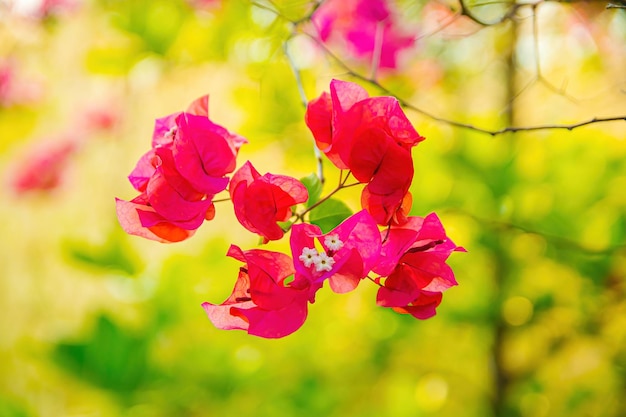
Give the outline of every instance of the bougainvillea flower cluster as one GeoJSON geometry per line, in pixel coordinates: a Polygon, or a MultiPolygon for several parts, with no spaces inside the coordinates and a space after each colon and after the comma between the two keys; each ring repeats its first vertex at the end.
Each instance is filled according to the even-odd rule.
{"type": "Polygon", "coordinates": [[[405,35],[399,27],[397,20],[386,0],[328,0],[323,3],[311,17],[321,41],[328,42],[336,37],[346,43],[353,54],[358,57],[364,58],[382,68],[397,68],[397,57],[400,51],[412,47],[415,41],[413,36],[405,35]]]}
{"type": "Polygon", "coordinates": [[[315,302],[315,294],[327,280],[332,291],[342,294],[354,290],[364,279],[369,278],[380,286],[377,296],[377,304],[422,319],[432,317],[441,301],[443,291],[457,284],[451,269],[445,262],[452,251],[465,251],[448,238],[437,216],[433,213],[424,218],[411,216],[404,226],[393,226],[388,230],[380,230],[369,213],[364,210],[351,216],[330,232],[323,234],[317,226],[309,224],[297,224],[292,227],[290,242],[292,256],[281,253],[262,250],[241,251],[238,247],[232,246],[228,255],[244,263],[232,294],[220,305],[209,303],[202,304],[209,318],[217,328],[246,330],[250,334],[270,338],[283,337],[299,329],[306,319],[309,303],[315,302]]]}
{"type": "Polygon", "coordinates": [[[206,96],[193,102],[187,111],[173,114],[156,120],[152,143],[152,149],[142,156],[128,178],[131,183],[141,194],[131,201],[117,200],[117,214],[123,228],[128,233],[163,242],[174,242],[183,240],[191,236],[205,220],[211,220],[215,214],[215,209],[212,199],[218,193],[226,189],[229,179],[225,176],[235,169],[238,150],[246,141],[241,137],[212,122],[208,116],[208,97],[206,96]]]}
{"type": "Polygon", "coordinates": [[[342,173],[341,178],[354,177],[363,187],[360,212],[345,215],[324,230],[311,214],[342,189],[343,183],[324,198],[313,197],[304,183],[293,177],[271,173],[260,174],[249,160],[236,169],[238,152],[246,140],[208,119],[208,100],[205,96],[193,103],[187,111],[157,119],[150,150],[139,161],[129,177],[130,182],[141,194],[131,201],[117,200],[117,212],[121,225],[127,232],[162,242],[173,242],[189,238],[205,220],[211,220],[216,215],[214,198],[224,190],[233,206],[233,210],[240,226],[261,237],[262,243],[282,239],[288,233],[290,254],[256,248],[245,250],[233,244],[226,255],[242,263],[231,295],[221,304],[206,302],[202,305],[210,321],[219,329],[240,329],[258,337],[279,338],[291,334],[303,325],[316,295],[326,284],[335,294],[354,291],[364,280],[379,286],[376,304],[422,320],[435,315],[444,291],[458,284],[447,261],[452,252],[464,250],[449,239],[437,215],[433,213],[423,217],[409,215],[412,200],[409,190],[413,176],[412,148],[424,139],[415,129],[394,97],[371,97],[357,84],[333,80],[329,91],[309,103],[305,118],[317,146],[342,173]]]}

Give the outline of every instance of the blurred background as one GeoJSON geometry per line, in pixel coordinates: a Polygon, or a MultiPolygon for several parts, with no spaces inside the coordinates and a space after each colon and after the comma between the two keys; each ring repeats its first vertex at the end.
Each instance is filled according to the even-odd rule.
{"type": "MultiPolygon", "coordinates": [[[[626,415],[626,127],[625,121],[595,121],[626,116],[626,13],[623,2],[549,2],[359,1],[258,0],[0,0],[0,306],[0,417],[117,416],[392,416],[622,417],[626,415]],[[376,285],[366,282],[349,295],[321,291],[303,328],[282,340],[264,340],[241,333],[215,330],[200,306],[203,301],[221,303],[231,292],[240,263],[224,257],[230,243],[253,249],[259,241],[237,224],[229,202],[217,206],[217,221],[207,222],[190,240],[169,246],[125,235],[116,221],[114,197],[130,199],[136,195],[126,177],[150,144],[154,119],[181,110],[200,95],[210,94],[210,119],[249,139],[239,155],[239,164],[251,159],[259,171],[302,177],[317,170],[299,87],[309,100],[327,90],[332,77],[357,82],[374,95],[396,94],[425,141],[414,149],[413,215],[439,214],[451,238],[469,251],[449,259],[460,285],[446,292],[436,317],[422,322],[375,306],[376,285]]],[[[358,190],[340,195],[354,211],[358,209],[358,190]]],[[[327,192],[335,186],[337,174],[326,162],[327,192]]],[[[269,249],[287,249],[286,242],[276,242],[269,249]]]]}

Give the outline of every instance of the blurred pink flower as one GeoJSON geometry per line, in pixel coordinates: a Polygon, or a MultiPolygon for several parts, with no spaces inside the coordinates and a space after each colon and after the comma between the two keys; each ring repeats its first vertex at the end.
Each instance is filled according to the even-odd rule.
{"type": "Polygon", "coordinates": [[[365,58],[372,62],[376,59],[380,68],[397,68],[397,55],[402,50],[412,47],[415,41],[415,37],[402,33],[398,26],[395,16],[391,11],[386,0],[328,0],[322,4],[314,14],[312,20],[318,32],[320,39],[324,42],[330,41],[335,37],[347,42],[353,53],[357,56],[365,58]]]}
{"type": "Polygon", "coordinates": [[[82,123],[84,128],[89,132],[105,132],[113,130],[119,123],[122,117],[122,113],[111,104],[99,105],[89,107],[82,116],[82,123]]]}
{"type": "Polygon", "coordinates": [[[16,105],[26,105],[33,104],[40,99],[42,92],[42,87],[36,80],[26,79],[18,75],[19,71],[17,62],[11,59],[0,59],[0,107],[10,107],[16,105]]]}
{"type": "Polygon", "coordinates": [[[223,0],[187,0],[188,3],[193,7],[200,10],[209,10],[214,9],[221,5],[222,1],[223,0]]]}
{"type": "Polygon", "coordinates": [[[12,12],[19,15],[40,20],[63,15],[77,10],[79,6],[79,2],[76,0],[40,0],[32,1],[14,0],[12,3],[10,2],[12,12]]]}
{"type": "Polygon", "coordinates": [[[25,154],[18,160],[16,166],[10,174],[10,183],[11,187],[16,193],[21,194],[34,191],[39,191],[48,192],[60,186],[66,174],[70,160],[78,148],[76,140],[71,137],[61,137],[53,141],[37,143],[25,154]]]}

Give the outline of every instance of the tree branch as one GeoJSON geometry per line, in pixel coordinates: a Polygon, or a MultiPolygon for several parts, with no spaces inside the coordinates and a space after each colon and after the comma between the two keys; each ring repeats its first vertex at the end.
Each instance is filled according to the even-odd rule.
{"type": "MultiPolygon", "coordinates": [[[[467,123],[440,117],[414,105],[408,101],[400,97],[377,80],[375,74],[369,77],[359,73],[353,69],[327,47],[318,37],[313,34],[301,31],[302,35],[311,38],[325,54],[348,73],[351,77],[371,85],[386,95],[396,97],[402,106],[436,122],[448,125],[453,127],[493,136],[497,136],[509,133],[549,130],[570,130],[593,124],[621,121],[626,121],[626,115],[621,115],[605,117],[594,117],[590,119],[569,124],[546,124],[531,126],[506,126],[498,129],[486,128],[467,123]]],[[[289,38],[285,42],[284,50],[289,64],[294,72],[301,97],[304,97],[299,70],[295,66],[286,46],[288,41],[295,36],[298,27],[310,20],[313,14],[324,2],[318,1],[313,4],[312,10],[305,16],[295,21],[290,20],[277,10],[257,2],[252,2],[253,5],[273,12],[279,17],[292,24],[293,28],[289,38]]],[[[537,4],[514,3],[511,8],[502,18],[495,22],[484,22],[472,15],[464,0],[460,0],[461,14],[484,26],[495,25],[513,18],[519,8],[526,6],[535,8],[537,4]]],[[[538,79],[546,84],[552,86],[538,73],[538,79]]],[[[553,88],[563,95],[563,91],[553,88]]],[[[316,155],[321,157],[316,149],[316,155]]],[[[302,101],[306,103],[306,96],[302,101]]]]}
{"type": "Polygon", "coordinates": [[[449,212],[457,213],[469,217],[487,227],[492,229],[509,230],[516,230],[543,237],[554,246],[563,248],[593,256],[604,256],[613,254],[619,251],[626,250],[626,244],[622,244],[608,247],[603,249],[593,249],[579,242],[566,237],[553,235],[525,226],[509,222],[498,220],[487,219],[479,217],[461,210],[450,210],[449,212]]]}
{"type": "MultiPolygon", "coordinates": [[[[294,75],[301,100],[306,111],[308,105],[308,100],[305,93],[301,76],[301,74],[294,61],[289,51],[289,47],[288,42],[294,37],[293,36],[285,40],[283,47],[284,54],[294,75]]],[[[317,175],[322,185],[324,184],[325,180],[323,169],[323,159],[320,151],[315,142],[313,144],[313,149],[317,167],[317,175]]]]}
{"type": "Polygon", "coordinates": [[[461,8],[460,14],[465,16],[476,23],[483,26],[492,26],[497,25],[503,22],[512,18],[520,7],[525,6],[525,4],[514,3],[509,11],[500,18],[492,22],[488,22],[481,19],[473,13],[466,3],[466,0],[459,0],[459,4],[461,8]]]}
{"type": "Polygon", "coordinates": [[[331,51],[320,41],[310,34],[306,34],[331,58],[351,76],[376,88],[384,94],[396,97],[402,106],[434,121],[455,127],[474,131],[480,133],[496,136],[508,133],[523,132],[545,130],[572,130],[586,125],[616,121],[626,121],[626,115],[603,117],[595,117],[589,120],[577,122],[570,124],[548,124],[532,126],[508,126],[498,129],[490,129],[477,126],[470,124],[439,117],[412,104],[391,91],[377,80],[363,75],[355,71],[344,62],[331,51]]]}

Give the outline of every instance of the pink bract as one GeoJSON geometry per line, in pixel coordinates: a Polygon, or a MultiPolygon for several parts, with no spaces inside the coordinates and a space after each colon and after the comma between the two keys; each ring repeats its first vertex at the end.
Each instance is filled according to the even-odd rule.
{"type": "Polygon", "coordinates": [[[382,246],[380,259],[374,268],[375,272],[386,278],[377,295],[377,304],[384,307],[391,307],[396,310],[411,314],[421,319],[430,317],[435,314],[435,309],[441,301],[441,293],[451,287],[457,285],[452,269],[445,263],[452,251],[465,251],[465,249],[457,246],[448,238],[438,217],[433,213],[425,217],[409,217],[407,223],[401,226],[391,227],[390,230],[381,232],[386,239],[382,246]]]}
{"type": "Polygon", "coordinates": [[[267,173],[262,176],[248,160],[233,176],[230,183],[229,190],[237,219],[246,229],[263,237],[267,241],[283,238],[284,232],[276,222],[286,222],[292,215],[292,207],[307,200],[308,194],[306,187],[295,178],[267,173]]]}
{"type": "Polygon", "coordinates": [[[237,329],[246,330],[249,334],[267,338],[280,338],[288,335],[299,329],[306,319],[308,306],[309,290],[307,286],[297,288],[285,283],[285,279],[293,275],[295,271],[291,258],[287,255],[276,252],[261,250],[253,250],[243,251],[233,244],[228,251],[228,255],[246,264],[240,269],[238,278],[231,296],[220,305],[205,302],[202,305],[212,323],[219,329],[237,329]]]}
{"type": "Polygon", "coordinates": [[[362,206],[369,211],[379,225],[387,225],[391,223],[400,224],[406,220],[406,215],[410,209],[410,200],[407,196],[414,172],[411,149],[424,139],[414,128],[402,110],[397,100],[392,97],[369,97],[366,91],[355,83],[333,80],[330,86],[330,94],[325,93],[308,104],[305,120],[315,139],[317,145],[338,169],[348,169],[359,182],[367,184],[362,195],[362,206]]]}
{"type": "Polygon", "coordinates": [[[235,170],[238,146],[230,137],[229,132],[222,127],[213,123],[206,117],[183,113],[177,117],[176,124],[178,128],[173,146],[173,155],[176,168],[185,179],[198,191],[204,194],[214,195],[226,189],[229,180],[224,175],[235,170]]]}
{"type": "Polygon", "coordinates": [[[164,243],[178,242],[185,240],[194,234],[196,230],[187,230],[174,225],[158,214],[148,203],[147,197],[145,193],[130,201],[125,201],[120,199],[116,199],[116,211],[118,219],[124,230],[129,234],[138,236],[164,243]]]}

